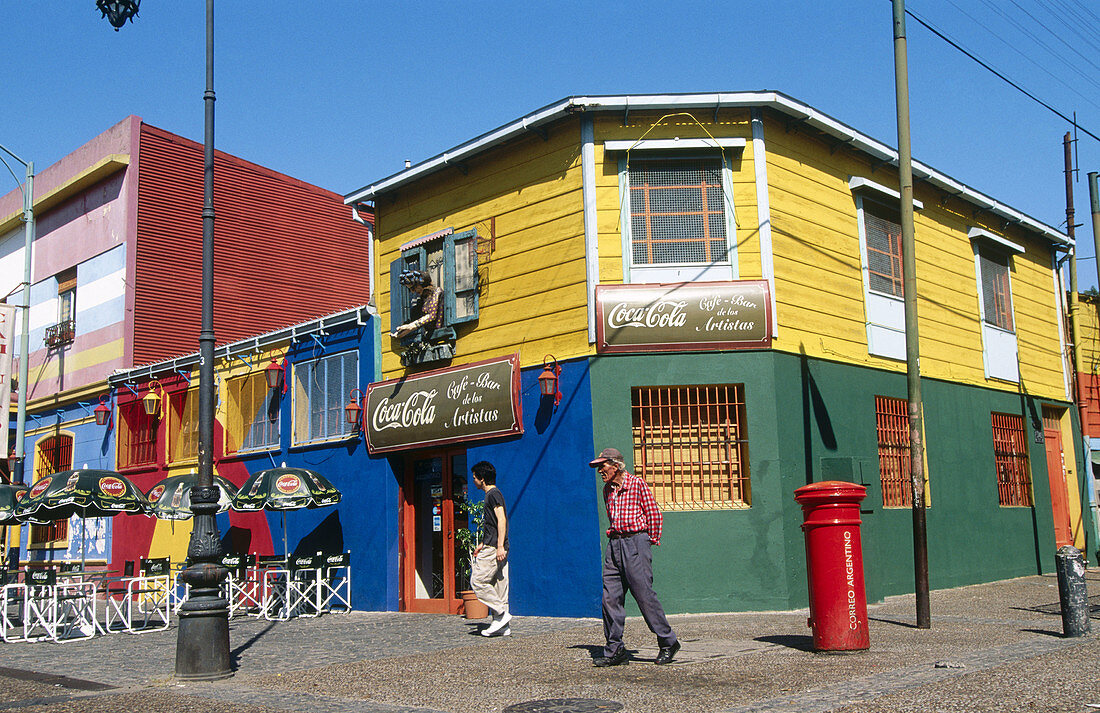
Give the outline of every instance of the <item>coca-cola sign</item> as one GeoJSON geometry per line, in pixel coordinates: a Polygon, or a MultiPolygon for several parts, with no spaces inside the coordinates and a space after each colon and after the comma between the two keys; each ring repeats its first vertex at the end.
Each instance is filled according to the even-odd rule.
{"type": "Polygon", "coordinates": [[[371,384],[367,389],[364,423],[369,453],[376,453],[523,433],[519,389],[519,356],[515,354],[507,357],[371,384]]]}
{"type": "Polygon", "coordinates": [[[597,352],[604,353],[762,348],[770,346],[771,328],[770,296],[767,282],[762,280],[646,285],[600,285],[596,287],[597,330],[597,352]]]}

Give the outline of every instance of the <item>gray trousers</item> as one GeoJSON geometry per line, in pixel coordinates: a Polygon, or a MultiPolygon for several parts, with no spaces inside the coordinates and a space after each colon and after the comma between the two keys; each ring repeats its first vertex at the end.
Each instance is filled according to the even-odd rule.
{"type": "Polygon", "coordinates": [[[671,646],[677,639],[652,588],[652,555],[649,534],[644,531],[630,536],[609,539],[602,570],[603,589],[602,602],[604,630],[606,641],[604,655],[608,657],[615,655],[623,646],[623,635],[625,620],[625,611],[623,607],[627,589],[632,594],[650,631],[655,634],[660,647],[671,646]]]}

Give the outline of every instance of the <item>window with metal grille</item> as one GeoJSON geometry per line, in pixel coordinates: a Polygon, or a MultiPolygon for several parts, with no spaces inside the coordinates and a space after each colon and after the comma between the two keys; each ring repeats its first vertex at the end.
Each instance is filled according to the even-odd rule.
{"type": "Polygon", "coordinates": [[[897,297],[904,297],[903,282],[900,216],[896,210],[865,198],[862,202],[869,277],[869,289],[874,292],[897,297]]]}
{"type": "Polygon", "coordinates": [[[1028,454],[1028,445],[1022,416],[1008,414],[992,413],[992,421],[993,443],[996,467],[999,504],[1003,506],[1020,506],[1029,507],[1033,504],[1028,454]]]}
{"type": "Polygon", "coordinates": [[[710,158],[650,159],[630,158],[628,169],[631,248],[633,265],[654,265],[696,263],[729,263],[722,176],[723,164],[721,157],[710,158]]]}
{"type": "Polygon", "coordinates": [[[157,454],[156,450],[158,423],[158,418],[145,413],[141,399],[132,402],[119,405],[118,452],[117,451],[118,466],[122,468],[156,463],[157,454]]]}
{"type": "Polygon", "coordinates": [[[226,451],[231,452],[253,449],[275,447],[279,446],[280,423],[279,390],[268,387],[263,371],[229,380],[228,385],[229,400],[227,444],[226,451]]]}
{"type": "MultiPolygon", "coordinates": [[[[35,480],[67,470],[72,469],[73,436],[65,434],[58,434],[41,439],[36,445],[35,472],[35,480]]],[[[59,545],[68,540],[68,520],[57,520],[47,524],[31,524],[28,547],[42,547],[59,545]]]]}
{"type": "Polygon", "coordinates": [[[295,364],[294,421],[293,427],[295,444],[346,436],[355,432],[356,424],[348,424],[345,419],[344,409],[352,389],[358,388],[358,353],[351,351],[312,361],[295,364]]]}
{"type": "Polygon", "coordinates": [[[197,389],[171,394],[169,399],[170,407],[169,437],[170,451],[170,461],[175,462],[197,458],[199,431],[198,427],[199,401],[199,394],[197,389]]]}
{"type": "Polygon", "coordinates": [[[982,286],[982,295],[984,310],[984,322],[1010,332],[1014,331],[1013,312],[1009,271],[1008,256],[982,247],[979,251],[979,258],[982,286]]]}
{"type": "Polygon", "coordinates": [[[892,397],[875,396],[878,450],[883,507],[912,507],[912,496],[908,405],[906,400],[892,397]]]}
{"type": "Polygon", "coordinates": [[[697,510],[746,508],[751,505],[746,433],[746,414],[742,385],[723,385],[632,388],[632,425],[635,473],[649,484],[658,503],[666,510],[697,510]]]}

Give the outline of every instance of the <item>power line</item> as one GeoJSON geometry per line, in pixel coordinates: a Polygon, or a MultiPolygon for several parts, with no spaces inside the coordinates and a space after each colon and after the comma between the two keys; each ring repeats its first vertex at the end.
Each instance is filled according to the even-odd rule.
{"type": "Polygon", "coordinates": [[[1061,118],[1100,143],[1100,137],[1093,133],[1047,103],[1038,98],[1010,79],[965,49],[908,9],[904,12],[927,29],[990,72],[1023,94],[1061,118]]]}

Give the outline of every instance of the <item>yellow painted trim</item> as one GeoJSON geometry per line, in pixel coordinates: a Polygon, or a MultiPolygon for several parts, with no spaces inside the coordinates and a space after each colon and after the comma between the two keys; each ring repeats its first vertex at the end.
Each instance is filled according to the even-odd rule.
{"type": "MultiPolygon", "coordinates": [[[[130,156],[126,154],[111,154],[49,191],[35,198],[33,207],[36,217],[83,190],[129,166],[130,156]]],[[[4,234],[18,226],[22,222],[23,212],[21,209],[0,220],[0,234],[4,234]]]]}
{"type": "MultiPolygon", "coordinates": [[[[123,356],[124,339],[120,338],[99,346],[82,350],[78,354],[66,356],[66,371],[70,373],[93,366],[105,363],[123,356]]],[[[59,375],[59,359],[51,358],[47,362],[31,366],[31,377],[35,384],[55,378],[59,375]]],[[[55,398],[55,394],[32,400],[36,406],[55,398]]],[[[106,390],[105,382],[98,382],[99,387],[88,387],[102,392],[106,390]]]]}

